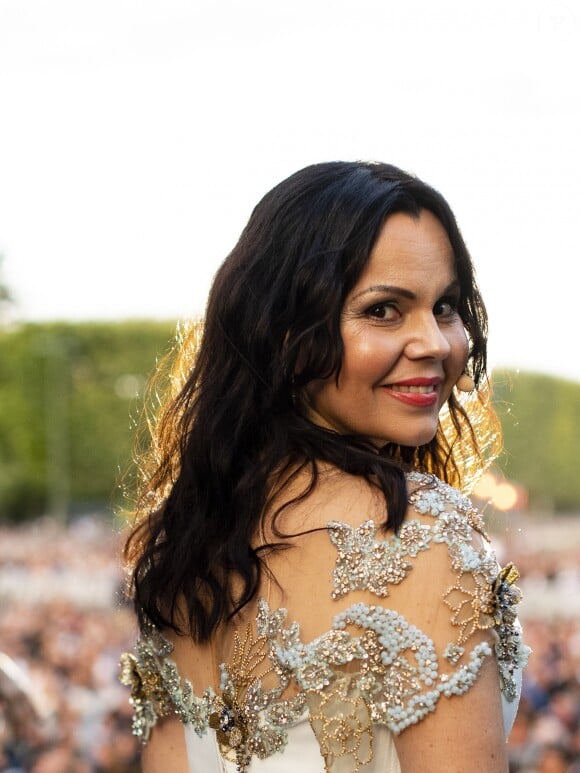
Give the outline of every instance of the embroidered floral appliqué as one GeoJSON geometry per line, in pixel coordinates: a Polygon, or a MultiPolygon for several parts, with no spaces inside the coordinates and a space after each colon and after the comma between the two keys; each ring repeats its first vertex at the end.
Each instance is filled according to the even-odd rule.
{"type": "Polygon", "coordinates": [[[383,597],[389,596],[389,586],[400,584],[411,572],[419,554],[440,542],[446,545],[456,580],[442,596],[458,636],[439,653],[430,637],[392,609],[359,603],[336,615],[328,632],[310,642],[302,641],[298,622],[286,623],[286,609],[270,610],[266,601],[260,598],[255,622],[236,634],[231,661],[222,664],[219,690],[208,689],[198,698],[171,660],[172,644],[151,626],[138,643],[135,653],[122,656],[122,682],[131,687],[135,734],[145,741],[158,718],[174,714],[201,736],[215,731],[221,754],[236,763],[237,771],[245,772],[254,757],[265,759],[284,750],[290,728],[307,715],[319,744],[326,772],[356,773],[373,758],[373,723],[383,724],[396,734],[435,711],[440,698],[462,695],[474,684],[484,661],[493,651],[486,641],[469,648],[468,641],[475,631],[493,628],[496,633],[495,654],[499,665],[501,690],[509,701],[517,697],[516,670],[526,664],[529,649],[523,645],[515,610],[521,595],[515,584],[518,574],[512,564],[500,571],[491,553],[473,547],[471,529],[482,530],[480,520],[468,500],[430,475],[409,474],[409,482],[419,485],[410,496],[411,507],[434,520],[428,525],[412,519],[403,524],[398,535],[382,539],[374,522],[369,520],[357,528],[335,521],[328,525],[328,534],[337,551],[332,594],[335,600],[359,588],[383,597]]]}
{"type": "Polygon", "coordinates": [[[385,597],[389,595],[388,585],[399,584],[405,579],[413,565],[404,559],[408,557],[415,557],[419,551],[428,549],[430,540],[429,527],[425,527],[417,521],[404,524],[400,536],[385,540],[377,539],[377,525],[370,519],[357,528],[333,520],[327,526],[330,539],[337,548],[337,560],[333,575],[333,585],[332,598],[337,599],[353,590],[369,590],[378,596],[385,597]]]}

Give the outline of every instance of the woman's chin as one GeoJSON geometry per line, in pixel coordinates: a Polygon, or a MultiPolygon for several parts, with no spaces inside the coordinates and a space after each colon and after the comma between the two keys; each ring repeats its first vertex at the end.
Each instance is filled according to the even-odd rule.
{"type": "Polygon", "coordinates": [[[395,445],[409,447],[416,447],[426,445],[434,439],[437,431],[437,427],[428,430],[412,432],[402,432],[396,436],[392,436],[388,438],[379,438],[371,439],[372,443],[379,448],[383,448],[388,445],[395,445]]]}

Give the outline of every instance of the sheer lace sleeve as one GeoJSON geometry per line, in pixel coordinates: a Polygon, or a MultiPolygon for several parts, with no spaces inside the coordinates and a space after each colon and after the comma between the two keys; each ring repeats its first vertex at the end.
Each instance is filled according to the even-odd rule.
{"type": "Polygon", "coordinates": [[[498,663],[502,693],[508,701],[517,696],[515,672],[526,663],[528,650],[522,643],[515,608],[521,596],[515,582],[519,574],[513,565],[500,569],[489,547],[481,516],[469,501],[452,488],[429,476],[414,474],[408,477],[414,489],[410,497],[409,516],[397,536],[386,539],[378,535],[378,528],[372,519],[357,527],[337,522],[329,523],[329,535],[337,551],[332,594],[334,599],[346,598],[354,591],[366,591],[371,598],[353,605],[335,618],[333,627],[350,630],[362,649],[359,686],[370,706],[373,720],[386,724],[395,734],[434,711],[440,698],[462,695],[475,683],[485,659],[494,653],[498,663]]]}

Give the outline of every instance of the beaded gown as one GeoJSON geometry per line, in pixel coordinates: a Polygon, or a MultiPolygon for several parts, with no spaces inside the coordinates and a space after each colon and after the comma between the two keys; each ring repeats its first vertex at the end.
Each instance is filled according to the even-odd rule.
{"type": "Polygon", "coordinates": [[[528,648],[523,644],[515,608],[522,595],[514,583],[518,575],[512,564],[501,570],[490,548],[479,511],[454,489],[431,476],[411,472],[407,477],[410,494],[407,516],[397,535],[383,532],[376,521],[361,514],[328,522],[326,528],[302,535],[289,550],[273,552],[270,568],[275,579],[235,623],[191,659],[152,626],[142,634],[134,653],[122,656],[122,681],[131,688],[135,732],[145,743],[159,718],[176,715],[183,723],[190,773],[400,773],[400,767],[393,737],[437,711],[442,702],[457,701],[475,685],[485,660],[496,660],[506,737],[515,716],[528,648]]]}

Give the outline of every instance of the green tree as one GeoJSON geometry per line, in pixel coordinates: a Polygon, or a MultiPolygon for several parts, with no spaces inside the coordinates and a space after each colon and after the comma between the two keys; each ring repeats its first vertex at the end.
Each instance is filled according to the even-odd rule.
{"type": "Polygon", "coordinates": [[[72,508],[112,506],[119,498],[115,483],[130,462],[144,386],[155,367],[158,358],[171,350],[176,326],[168,322],[127,322],[123,323],[66,323],[28,324],[0,331],[0,517],[24,518],[48,511],[63,516],[72,508]]]}
{"type": "Polygon", "coordinates": [[[508,477],[523,484],[528,490],[532,507],[562,511],[578,510],[580,506],[580,436],[578,432],[580,425],[580,384],[543,374],[502,370],[493,373],[494,401],[502,422],[505,451],[500,460],[500,466],[508,477]]]}

